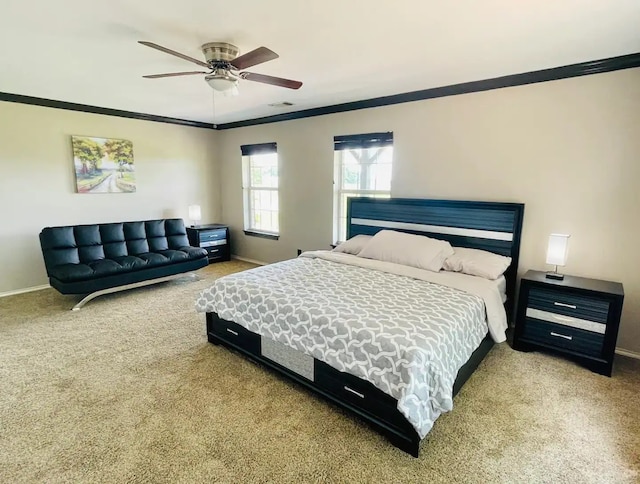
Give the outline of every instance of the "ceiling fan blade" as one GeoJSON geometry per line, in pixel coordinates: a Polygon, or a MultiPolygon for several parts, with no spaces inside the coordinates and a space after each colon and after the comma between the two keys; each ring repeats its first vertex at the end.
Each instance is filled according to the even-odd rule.
{"type": "Polygon", "coordinates": [[[201,74],[207,74],[207,72],[201,71],[190,71],[188,72],[183,72],[169,73],[161,74],[147,75],[141,76],[145,78],[152,79],[170,77],[183,76],[201,74]]]}
{"type": "Polygon", "coordinates": [[[298,81],[275,77],[256,73],[246,72],[241,73],[241,77],[248,80],[277,86],[292,89],[299,89],[303,84],[302,82],[298,81]]]}
{"type": "Polygon", "coordinates": [[[272,60],[273,60],[279,57],[276,53],[265,47],[260,47],[256,49],[238,57],[229,62],[231,65],[240,70],[272,60]]]}
{"type": "Polygon", "coordinates": [[[209,65],[204,62],[186,55],[161,46],[157,44],[145,41],[137,41],[141,44],[155,49],[160,51],[180,58],[194,63],[199,65],[203,67],[209,68],[209,65]]]}

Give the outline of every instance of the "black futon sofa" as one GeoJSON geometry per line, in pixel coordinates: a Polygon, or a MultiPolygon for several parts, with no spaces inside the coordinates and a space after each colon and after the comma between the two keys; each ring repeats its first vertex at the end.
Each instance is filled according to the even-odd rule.
{"type": "Polygon", "coordinates": [[[204,249],[189,246],[183,219],[162,219],[144,221],[55,227],[45,227],[40,234],[40,241],[50,285],[63,294],[89,294],[72,309],[78,309],[91,299],[103,294],[168,280],[180,274],[201,268],[208,264],[207,253],[204,249]]]}

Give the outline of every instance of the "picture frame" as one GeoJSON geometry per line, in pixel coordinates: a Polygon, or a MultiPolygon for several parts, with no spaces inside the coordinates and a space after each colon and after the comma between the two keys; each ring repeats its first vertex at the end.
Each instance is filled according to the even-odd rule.
{"type": "Polygon", "coordinates": [[[123,139],[94,137],[71,135],[77,193],[87,194],[102,193],[129,193],[136,192],[136,182],[133,149],[133,142],[123,139]]]}

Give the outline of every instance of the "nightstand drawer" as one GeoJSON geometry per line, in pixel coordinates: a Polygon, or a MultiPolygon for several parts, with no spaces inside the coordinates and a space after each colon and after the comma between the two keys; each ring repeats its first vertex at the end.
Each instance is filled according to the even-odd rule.
{"type": "Polygon", "coordinates": [[[526,317],[541,320],[565,326],[577,328],[601,334],[605,334],[606,330],[606,324],[578,318],[571,316],[562,315],[528,307],[526,311],[526,317]]]}
{"type": "Polygon", "coordinates": [[[200,244],[215,240],[224,239],[226,238],[226,229],[218,229],[214,230],[199,231],[200,244]]]}
{"type": "Polygon", "coordinates": [[[206,247],[207,252],[209,258],[223,258],[228,257],[228,249],[227,245],[222,247],[206,247]]]}
{"type": "Polygon", "coordinates": [[[200,247],[205,248],[213,247],[227,244],[227,241],[224,237],[223,239],[211,240],[207,241],[203,241],[200,243],[200,247]]]}
{"type": "Polygon", "coordinates": [[[582,294],[575,294],[560,290],[531,287],[527,307],[561,315],[602,323],[606,323],[608,319],[609,309],[609,301],[599,298],[589,296],[582,294]]]}
{"type": "Polygon", "coordinates": [[[524,340],[552,347],[564,349],[588,356],[601,358],[604,341],[604,335],[597,333],[567,326],[560,325],[544,321],[528,319],[527,317],[521,337],[524,340]]]}

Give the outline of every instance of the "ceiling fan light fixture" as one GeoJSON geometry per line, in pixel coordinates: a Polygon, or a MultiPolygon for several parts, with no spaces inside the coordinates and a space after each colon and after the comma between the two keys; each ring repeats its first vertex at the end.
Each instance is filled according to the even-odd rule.
{"type": "MultiPolygon", "coordinates": [[[[302,82],[253,72],[246,72],[244,69],[273,60],[279,57],[276,53],[265,47],[260,47],[238,57],[239,49],[234,45],[222,42],[211,42],[203,45],[202,49],[206,62],[197,59],[154,43],[146,41],[139,41],[140,44],[193,63],[211,70],[205,79],[212,89],[226,95],[237,95],[237,86],[240,79],[291,89],[299,89],[303,84],[302,82]]],[[[192,75],[207,74],[201,71],[190,71],[188,72],[177,72],[148,75],[142,77],[152,79],[192,75]]]]}
{"type": "Polygon", "coordinates": [[[215,71],[214,73],[210,74],[205,77],[205,81],[215,90],[221,92],[228,91],[233,89],[237,86],[238,82],[238,78],[227,71],[215,71]]]}

